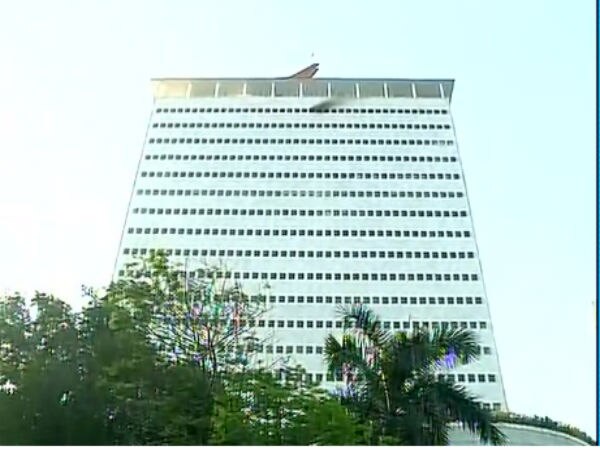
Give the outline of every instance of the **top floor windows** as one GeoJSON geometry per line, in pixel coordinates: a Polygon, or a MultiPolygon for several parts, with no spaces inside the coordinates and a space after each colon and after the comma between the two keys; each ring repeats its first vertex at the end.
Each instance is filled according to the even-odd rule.
{"type": "Polygon", "coordinates": [[[364,122],[360,123],[314,122],[295,123],[289,122],[156,122],[152,124],[152,128],[184,129],[191,128],[222,128],[235,129],[239,128],[246,129],[373,129],[414,130],[450,130],[452,126],[448,123],[384,123],[364,122]]]}

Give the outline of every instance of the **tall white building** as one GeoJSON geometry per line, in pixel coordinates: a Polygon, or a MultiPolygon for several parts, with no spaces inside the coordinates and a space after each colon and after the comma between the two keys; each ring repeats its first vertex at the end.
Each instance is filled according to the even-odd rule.
{"type": "Polygon", "coordinates": [[[506,403],[472,220],[450,110],[453,80],[369,79],[153,79],[155,100],[137,173],[116,264],[116,273],[121,275],[125,263],[154,249],[165,249],[173,261],[186,262],[190,270],[204,262],[223,261],[249,294],[268,284],[269,312],[255,324],[260,335],[269,337],[262,349],[266,361],[281,357],[302,364],[314,380],[327,381],[326,368],[322,356],[325,335],[342,331],[337,306],[359,302],[369,305],[380,317],[384,330],[409,330],[419,326],[469,328],[479,336],[482,354],[478,361],[443,374],[480,397],[485,407],[506,410],[506,403]]]}

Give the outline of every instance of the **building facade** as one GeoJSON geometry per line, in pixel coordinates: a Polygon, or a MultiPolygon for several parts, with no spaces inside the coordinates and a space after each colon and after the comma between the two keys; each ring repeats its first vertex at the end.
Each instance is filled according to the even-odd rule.
{"type": "Polygon", "coordinates": [[[266,339],[261,353],[266,361],[282,359],[303,365],[313,380],[328,382],[322,351],[326,335],[343,331],[337,307],[359,302],[369,306],[380,316],[383,329],[406,332],[417,327],[473,329],[480,341],[480,360],[439,374],[467,387],[489,409],[507,409],[482,273],[450,109],[453,80],[361,79],[291,79],[153,79],[155,100],[129,206],[114,274],[123,274],[124,264],[159,248],[190,269],[209,263],[223,262],[248,293],[261,292],[267,296],[269,311],[255,324],[257,333],[266,339]]]}

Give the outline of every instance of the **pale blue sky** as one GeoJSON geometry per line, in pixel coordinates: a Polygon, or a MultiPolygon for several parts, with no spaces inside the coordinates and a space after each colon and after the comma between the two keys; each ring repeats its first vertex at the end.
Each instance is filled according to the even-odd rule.
{"type": "Polygon", "coordinates": [[[595,2],[513,1],[280,1],[17,1],[0,5],[0,211],[0,292],[46,290],[79,306],[79,284],[105,285],[111,274],[131,187],[152,103],[149,78],[165,76],[287,76],[311,62],[313,51],[323,77],[446,77],[456,79],[452,106],[489,298],[509,407],[515,412],[550,416],[595,433],[595,199],[595,2]]]}

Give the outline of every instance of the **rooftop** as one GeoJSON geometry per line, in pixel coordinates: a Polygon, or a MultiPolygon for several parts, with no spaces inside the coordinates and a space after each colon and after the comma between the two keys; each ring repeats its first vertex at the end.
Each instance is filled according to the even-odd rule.
{"type": "Polygon", "coordinates": [[[154,99],[179,98],[212,97],[216,98],[245,96],[266,97],[295,97],[355,99],[368,98],[438,98],[451,100],[454,82],[452,79],[412,79],[374,78],[291,78],[284,79],[277,78],[157,78],[152,79],[154,99]]]}

